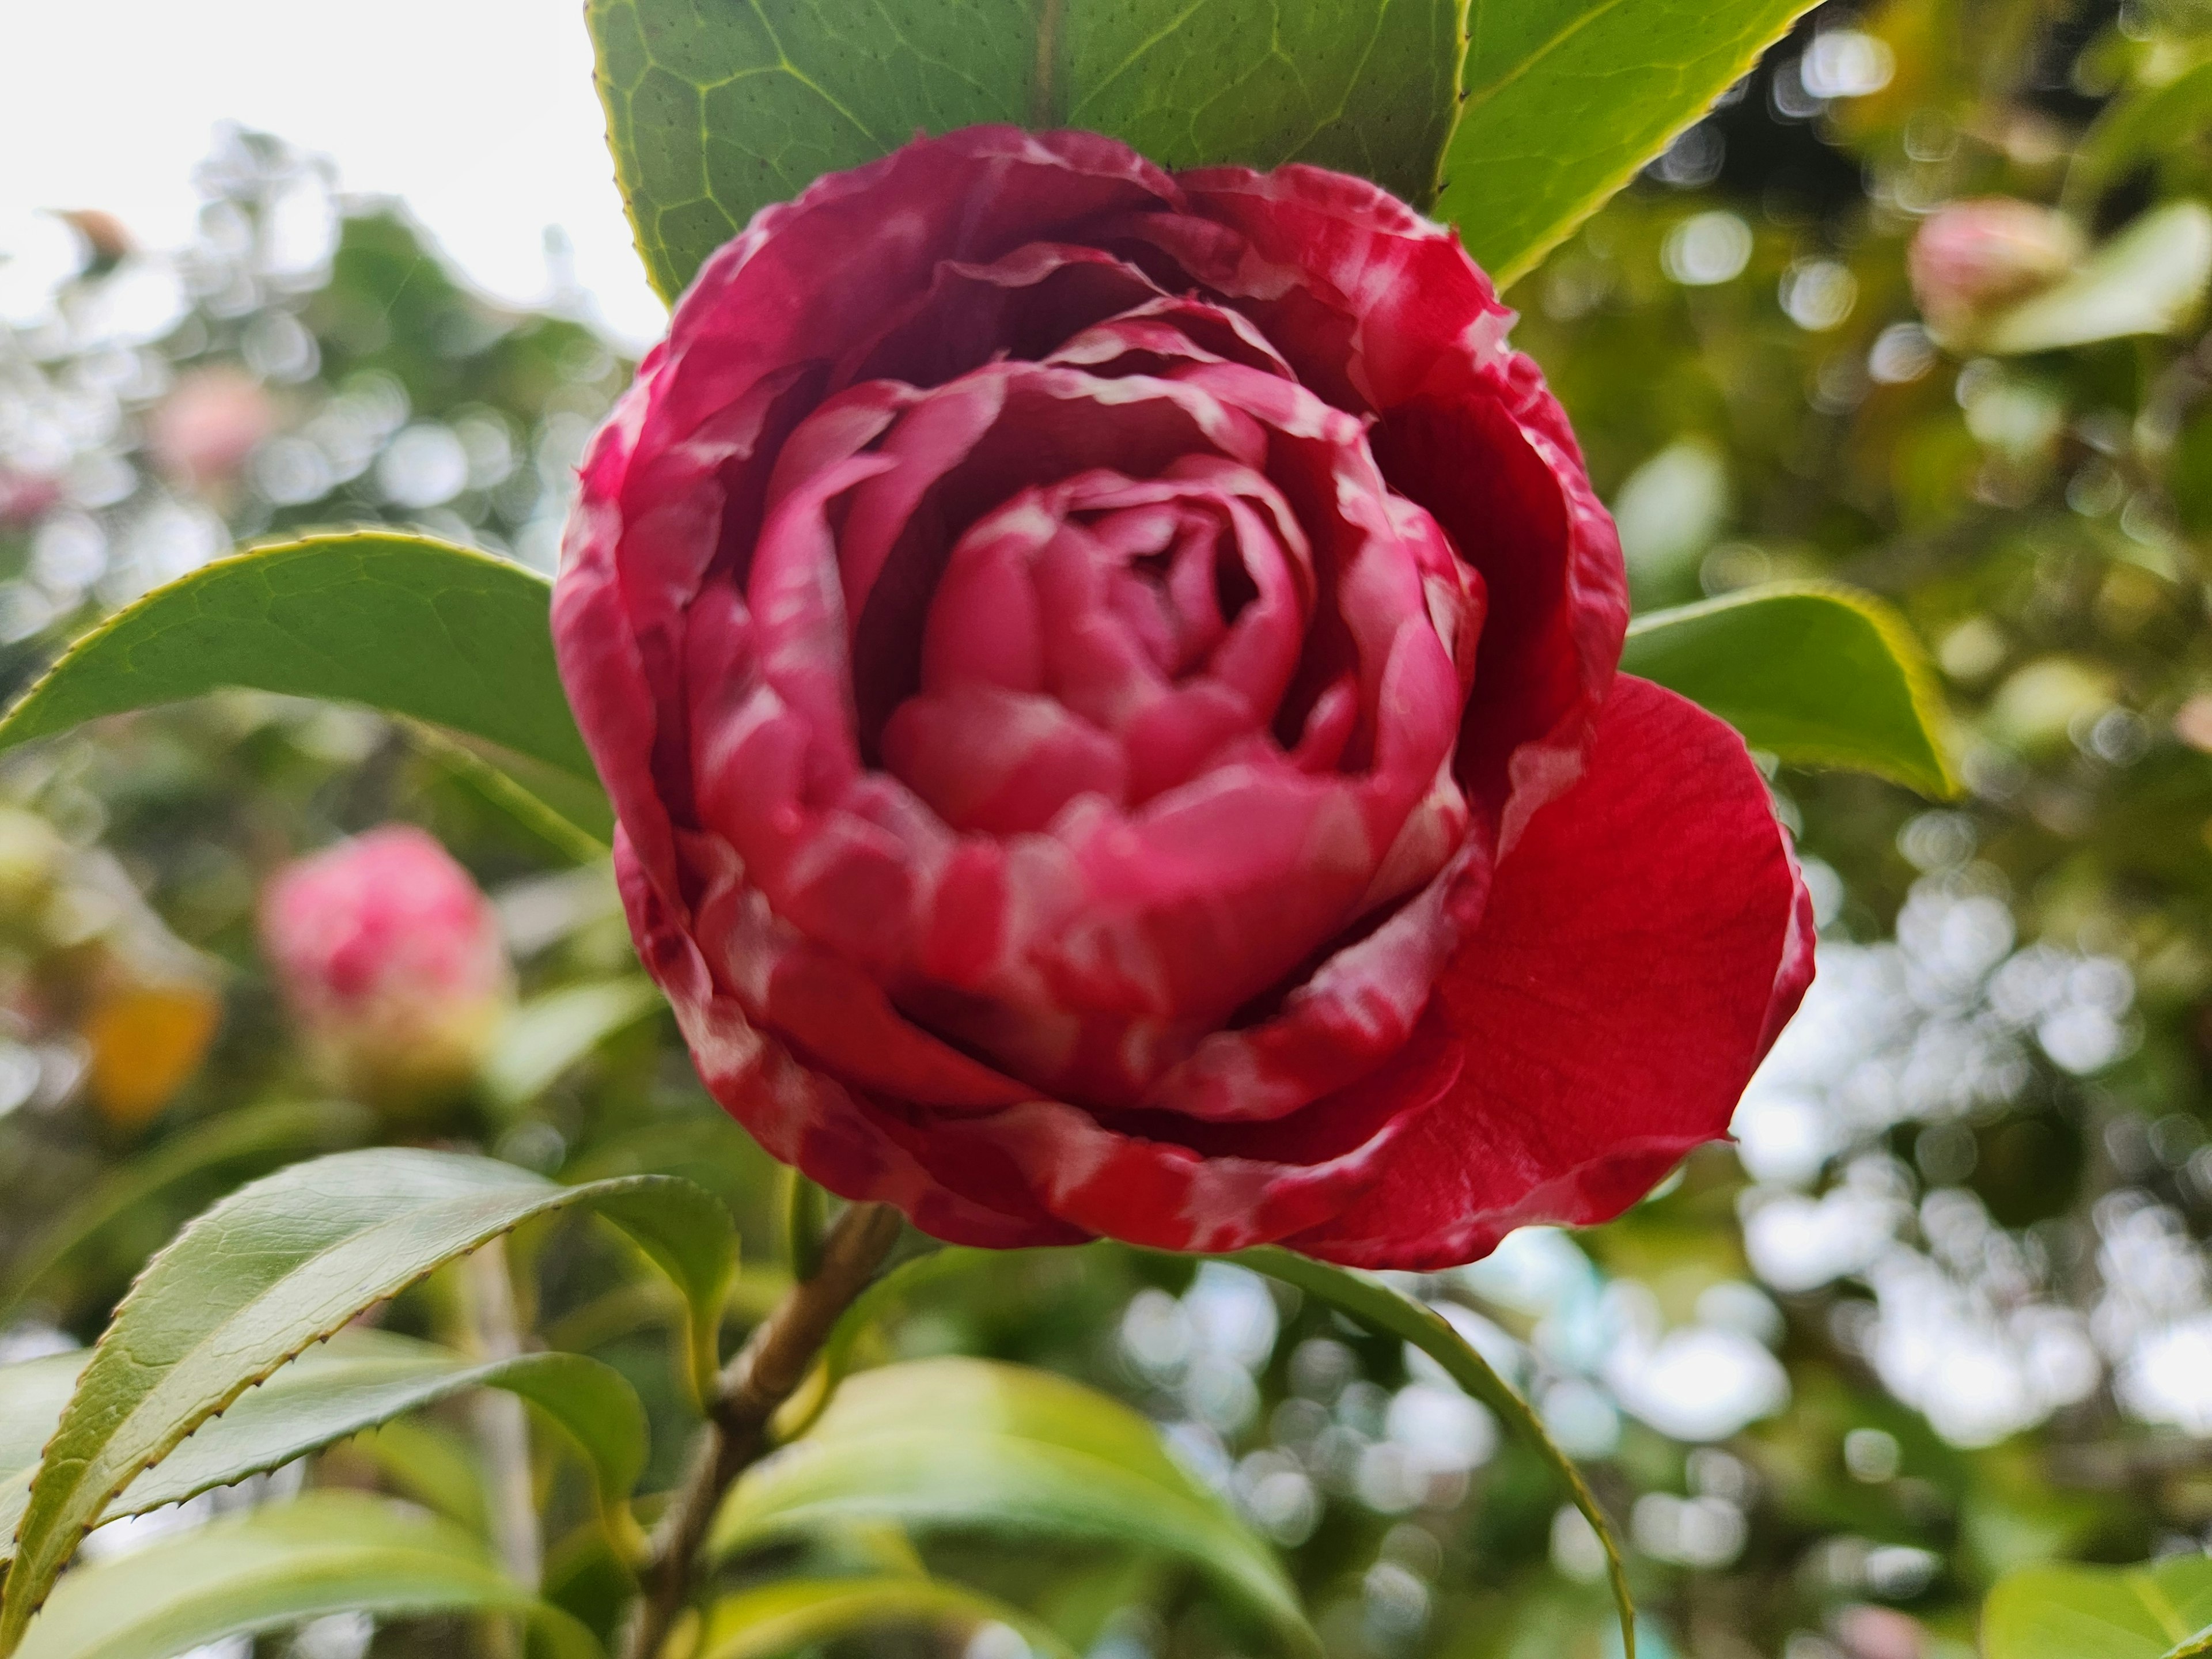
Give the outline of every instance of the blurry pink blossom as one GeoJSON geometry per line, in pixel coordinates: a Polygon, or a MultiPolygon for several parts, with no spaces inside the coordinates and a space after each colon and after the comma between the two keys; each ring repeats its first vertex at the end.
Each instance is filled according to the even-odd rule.
{"type": "Polygon", "coordinates": [[[2053,283],[2078,264],[2083,251],[2082,235],[2071,220],[2055,210],[2016,198],[1996,197],[1960,200],[1946,205],[1923,223],[1911,245],[1908,259],[1911,281],[1923,316],[1936,334],[1955,336],[1970,331],[1995,311],[2053,283]]]}
{"type": "Polygon", "coordinates": [[[201,493],[221,488],[236,477],[254,450],[272,433],[276,419],[271,399],[262,384],[244,370],[229,365],[210,365],[185,374],[149,418],[149,445],[156,466],[173,483],[201,493]]]}
{"type": "Polygon", "coordinates": [[[281,870],[264,891],[259,918],[263,949],[325,1081],[351,1096],[388,1109],[404,1109],[458,1092],[473,1075],[513,1000],[513,974],[491,905],[470,876],[434,837],[413,826],[395,823],[344,842],[281,870]]]}
{"type": "Polygon", "coordinates": [[[0,528],[26,526],[36,521],[57,504],[62,493],[59,481],[50,475],[20,472],[0,467],[0,528]]]}

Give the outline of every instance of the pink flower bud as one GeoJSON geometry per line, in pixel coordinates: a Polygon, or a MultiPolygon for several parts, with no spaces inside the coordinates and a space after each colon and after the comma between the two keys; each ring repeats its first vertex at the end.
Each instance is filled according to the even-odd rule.
{"type": "Polygon", "coordinates": [[[2070,219],[2052,210],[2008,197],[1960,200],[1945,206],[1920,226],[1908,258],[1911,280],[1923,316],[1938,333],[1954,335],[1969,331],[1999,308],[2051,285],[2073,268],[2084,252],[2081,234],[2070,219]]]}
{"type": "Polygon", "coordinates": [[[169,396],[155,410],[149,422],[149,444],[155,462],[165,476],[181,486],[200,491],[222,487],[234,479],[255,449],[271,434],[275,422],[270,398],[260,383],[243,369],[215,364],[184,376],[169,396]]]}
{"type": "Polygon", "coordinates": [[[513,998],[512,972],[491,905],[472,879],[434,838],[417,828],[395,823],[343,842],[278,872],[263,893],[260,920],[263,949],[320,1073],[330,1085],[374,1104],[404,1109],[457,1091],[472,1077],[513,998]]]}

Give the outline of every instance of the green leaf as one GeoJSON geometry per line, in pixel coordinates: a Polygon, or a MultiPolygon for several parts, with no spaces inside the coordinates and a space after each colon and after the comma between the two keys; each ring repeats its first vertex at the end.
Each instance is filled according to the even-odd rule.
{"type": "Polygon", "coordinates": [[[410,1149],[380,1149],[337,1155],[293,1167],[245,1188],[196,1220],[151,1262],[97,1346],[34,1480],[18,1536],[16,1565],[0,1610],[0,1656],[9,1655],[83,1534],[141,1472],[165,1459],[195,1430],[299,1353],[444,1264],[533,1218],[578,1206],[599,1213],[627,1234],[684,1289],[693,1316],[695,1364],[711,1366],[716,1323],[736,1249],[729,1216],[710,1195],[672,1177],[642,1176],[568,1188],[494,1160],[410,1149]]]}
{"type": "Polygon", "coordinates": [[[278,1630],[327,1614],[357,1610],[387,1618],[438,1613],[514,1613],[528,1619],[557,1659],[595,1659],[601,1650],[587,1631],[499,1572],[477,1540],[450,1524],[386,1502],[331,1492],[219,1521],[69,1574],[19,1650],[22,1659],[163,1659],[226,1638],[278,1630]]]}
{"type": "Polygon", "coordinates": [[[773,1426],[779,1439],[796,1439],[817,1421],[853,1369],[858,1341],[883,1316],[916,1290],[943,1279],[957,1276],[1000,1259],[1002,1252],[969,1247],[947,1246],[902,1262],[880,1276],[856,1297],[834,1324],[807,1382],[777,1415],[773,1426]]]}
{"type": "Polygon", "coordinates": [[[2172,201],[2145,213],[2096,250],[2075,274],[2002,313],[1970,342],[1975,349],[1999,355],[2018,355],[2057,349],[2130,336],[2177,332],[2197,317],[2212,267],[2212,210],[2197,201],[2172,201]]]}
{"type": "Polygon", "coordinates": [[[830,1640],[885,1626],[914,1625],[947,1626],[963,1632],[994,1621],[1018,1630],[1034,1652],[1055,1659],[1073,1659],[1070,1650],[1050,1628],[1017,1608],[964,1588],[921,1577],[783,1581],[731,1596],[708,1610],[697,1659],[774,1659],[830,1640]]]}
{"type": "Polygon", "coordinates": [[[922,1528],[951,1527],[1116,1544],[1167,1554],[1194,1568],[1220,1591],[1265,1620],[1290,1650],[1311,1654],[1316,1641],[1279,1564],[1224,1504],[1175,1463],[1151,1423],[1121,1403],[1052,1374],[974,1358],[936,1358],[866,1370],[846,1382],[812,1430],[742,1476],[717,1516],[708,1547],[717,1559],[799,1531],[859,1520],[887,1519],[922,1528]]]}
{"type": "Polygon", "coordinates": [[[1850,589],[1816,585],[1777,585],[1638,617],[1630,623],[1620,668],[1671,689],[1735,726],[1749,744],[1794,763],[1849,768],[1875,773],[1931,796],[1946,799],[1956,793],[1936,732],[1941,705],[1933,675],[1904,620],[1881,601],[1850,589]]]}
{"type": "Polygon", "coordinates": [[[663,1006],[657,987],[641,975],[569,985],[540,994],[522,1004],[507,1018],[483,1068],[482,1081],[495,1102],[512,1110],[529,1103],[605,1041],[663,1006]]]}
{"type": "Polygon", "coordinates": [[[216,561],[132,603],[76,641],[0,723],[0,750],[97,718],[235,687],[356,702],[471,733],[583,780],[596,776],[569,714],[555,666],[549,629],[550,584],[537,574],[500,558],[421,535],[362,530],[265,546],[216,561]]]}
{"type": "Polygon", "coordinates": [[[1531,1408],[1438,1314],[1367,1273],[1312,1260],[1277,1247],[1265,1245],[1223,1258],[1296,1287],[1375,1331],[1412,1345],[1434,1359],[1455,1382],[1528,1438],[1566,1486],[1575,1504],[1594,1528],[1604,1550],[1627,1659],[1636,1656],[1635,1612],[1620,1547],[1610,1523],[1574,1463],[1553,1442],[1531,1408]]]}
{"type": "Polygon", "coordinates": [[[1742,76],[1809,5],[1809,0],[1471,0],[1461,116],[1448,144],[1435,212],[1457,226],[1470,251],[1503,289],[1524,274],[1742,76]]]}
{"type": "MultiPolygon", "coordinates": [[[[480,1386],[505,1389],[536,1406],[568,1434],[591,1462],[602,1502],[610,1509],[628,1500],[647,1456],[647,1423],[637,1397],[619,1372],[574,1354],[531,1353],[486,1364],[434,1346],[374,1331],[347,1331],[280,1369],[138,1478],[103,1511],[101,1522],[141,1514],[266,1471],[400,1415],[480,1386]]],[[[23,1414],[0,1438],[0,1560],[5,1560],[25,1505],[37,1454],[11,1470],[16,1441],[37,1431],[39,1445],[54,1431],[87,1355],[73,1354],[0,1368],[0,1407],[23,1414]]]]}
{"type": "Polygon", "coordinates": [[[820,175],[883,156],[922,130],[935,134],[979,122],[1081,127],[1111,134],[1170,167],[1234,161],[1267,167],[1296,159],[1360,173],[1419,204],[1429,198],[1455,106],[1459,0],[1273,0],[1260,11],[1237,0],[930,0],[698,6],[693,0],[590,0],[587,11],[618,179],[653,287],[672,301],[709,254],[768,204],[795,196],[820,175]]]}
{"type": "Polygon", "coordinates": [[[2184,1659],[2203,1651],[2212,1622],[2212,1558],[2193,1553],[2135,1568],[2118,1569],[2050,1565],[2015,1571],[2001,1579],[1984,1604],[1981,1634],[1986,1659],[2184,1659]]]}
{"type": "Polygon", "coordinates": [[[374,1125],[374,1115],[351,1102],[274,1103],[226,1112],[183,1131],[135,1159],[106,1172],[66,1208],[23,1256],[12,1283],[0,1293],[0,1322],[52,1272],[121,1218],[131,1214],[172,1188],[196,1176],[280,1163],[309,1152],[334,1148],[368,1138],[374,1125]]]}
{"type": "Polygon", "coordinates": [[[2101,192],[2143,162],[2190,143],[2212,124],[2212,59],[2192,64],[2161,84],[2137,88],[2113,100],[2100,115],[2076,149],[2069,165],[2063,196],[2069,207],[2087,212],[2101,192]]]}

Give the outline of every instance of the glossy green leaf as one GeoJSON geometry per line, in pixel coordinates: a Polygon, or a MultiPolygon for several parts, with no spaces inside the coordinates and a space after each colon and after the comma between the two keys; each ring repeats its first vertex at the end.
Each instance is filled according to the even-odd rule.
{"type": "Polygon", "coordinates": [[[1565,1485],[1577,1508],[1591,1524],[1604,1550],[1627,1659],[1637,1659],[1635,1609],[1626,1579],[1621,1551],[1608,1519],[1573,1462],[1555,1443],[1529,1406],[1440,1315],[1368,1273],[1316,1261],[1271,1245],[1242,1251],[1225,1258],[1311,1295],[1372,1330],[1410,1344],[1434,1359],[1456,1383],[1530,1441],[1565,1485]]]}
{"type": "Polygon", "coordinates": [[[527,1618],[556,1659],[594,1659],[601,1650],[588,1631],[500,1573],[477,1540],[447,1522],[380,1500],[331,1492],[220,1520],[68,1575],[18,1650],[22,1659],[164,1659],[223,1638],[281,1629],[334,1613],[363,1610],[385,1619],[435,1613],[511,1613],[527,1618]]]}
{"type": "Polygon", "coordinates": [[[2181,1555],[2141,1567],[2118,1569],[2069,1565],[2034,1566],[2001,1578],[1985,1602],[1981,1628],[1985,1659],[2191,1659],[2205,1651],[2212,1625],[2212,1557],[2181,1555]]]}
{"type": "Polygon", "coordinates": [[[367,1139],[375,1125],[373,1113],[350,1102],[274,1103],[223,1113],[185,1129],[137,1158],[111,1169],[70,1203],[24,1254],[11,1283],[0,1292],[0,1322],[52,1271],[120,1218],[180,1183],[204,1175],[250,1173],[317,1151],[338,1148],[367,1139]]]}
{"type": "Polygon", "coordinates": [[[497,764],[461,738],[420,720],[402,720],[416,750],[478,799],[574,864],[593,864],[609,855],[613,820],[611,805],[599,784],[493,748],[497,764]]]}
{"type": "Polygon", "coordinates": [[[1019,1632],[1033,1652],[1054,1659],[1073,1659],[1069,1649],[1048,1626],[1012,1607],[964,1588],[921,1577],[781,1581],[727,1598],[709,1610],[697,1650],[698,1659],[771,1659],[837,1638],[885,1626],[922,1625],[965,1632],[987,1623],[1002,1623],[1019,1632]]]}
{"type": "Polygon", "coordinates": [[[1360,173],[1416,201],[1427,200],[1453,113],[1459,9],[1456,0],[1273,0],[1258,10],[1237,0],[985,0],[860,1],[836,6],[803,0],[700,7],[690,0],[591,0],[587,9],[617,173],[653,285],[672,300],[714,248],[739,231],[762,206],[797,195],[817,176],[880,157],[914,137],[984,122],[1080,127],[1112,134],[1168,167],[1237,161],[1266,167],[1297,159],[1360,173]]]}
{"type": "Polygon", "coordinates": [[[94,719],[236,687],[362,703],[477,736],[583,780],[595,777],[557,679],[549,629],[550,583],[518,564],[425,536],[363,530],[261,547],[214,562],[128,605],[76,641],[0,723],[0,750],[94,719]]]}
{"type": "Polygon", "coordinates": [[[96,1347],[33,1484],[18,1536],[16,1565],[0,1610],[0,1655],[9,1654],[84,1532],[143,1470],[162,1461],[202,1424],[306,1349],[438,1267],[535,1217],[578,1207],[598,1212],[625,1232],[684,1289],[698,1333],[694,1355],[708,1355],[735,1250],[728,1213],[706,1193],[672,1177],[641,1176],[569,1188],[493,1160],[404,1148],[337,1154],[294,1167],[246,1187],[197,1219],[150,1263],[96,1347]]]}
{"type": "Polygon", "coordinates": [[[799,1531],[857,1520],[890,1519],[917,1528],[950,1527],[1115,1544],[1164,1553],[1194,1567],[1221,1592],[1265,1620],[1290,1650],[1311,1653],[1315,1639],[1279,1564],[1218,1497],[1201,1486],[1170,1457],[1151,1423],[1121,1403],[1053,1374],[974,1358],[939,1358],[882,1367],[849,1378],[810,1432],[744,1474],[718,1515],[708,1547],[718,1558],[799,1531]]]}
{"type": "Polygon", "coordinates": [[[660,993],[648,979],[635,976],[562,986],[523,1002],[506,1020],[483,1067],[482,1082],[493,1100],[508,1109],[517,1108],[534,1098],[607,1039],[630,1026],[661,1006],[660,993]]]}
{"type": "MultiPolygon", "coordinates": [[[[502,1388],[536,1406],[571,1438],[591,1462],[603,1503],[625,1503],[645,1463],[647,1431],[642,1407],[627,1382],[611,1368],[573,1353],[530,1353],[485,1364],[432,1345],[382,1333],[347,1330],[278,1370],[131,1483],[103,1512],[102,1522],[146,1512],[275,1468],[392,1419],[478,1387],[502,1388]]],[[[15,1440],[26,1438],[41,1419],[38,1445],[53,1432],[87,1356],[76,1353],[0,1368],[0,1409],[22,1412],[24,1419],[0,1431],[0,1559],[10,1553],[38,1454],[11,1470],[15,1440]],[[33,1373],[19,1382],[10,1375],[18,1370],[33,1373]]]]}
{"type": "Polygon", "coordinates": [[[2177,332],[2199,315],[2207,282],[2212,280],[2212,210],[2199,202],[2173,201],[2145,213],[2102,246],[2071,276],[2001,314],[1971,342],[1975,349],[2002,356],[2057,349],[2130,336],[2177,332]]]}
{"type": "Polygon", "coordinates": [[[1903,619],[1881,601],[1850,589],[1810,585],[1766,586],[1638,617],[1630,625],[1620,668],[1672,689],[1736,726],[1750,744],[1796,763],[1870,771],[1937,798],[1956,793],[1937,734],[1940,704],[1933,675],[1903,619]]]}
{"type": "Polygon", "coordinates": [[[1518,279],[1736,82],[1809,5],[1808,0],[1470,0],[1462,112],[1446,151],[1435,213],[1457,226],[1470,251],[1502,288],[1518,279]]]}

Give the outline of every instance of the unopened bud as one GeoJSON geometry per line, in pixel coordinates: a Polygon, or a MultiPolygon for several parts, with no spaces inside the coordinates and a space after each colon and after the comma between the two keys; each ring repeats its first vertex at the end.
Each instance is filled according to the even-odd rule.
{"type": "Polygon", "coordinates": [[[1908,262],[1911,283],[1924,319],[1939,337],[1966,337],[2000,309],[2051,285],[2077,265],[2084,252],[2083,236],[2072,220],[2052,210],[2012,198],[1984,198],[1953,202],[1923,222],[1911,244],[1908,262]]]}
{"type": "Polygon", "coordinates": [[[472,879],[434,837],[411,826],[389,824],[285,867],[264,890],[259,918],[263,949],[325,1082],[343,1092],[389,1110],[416,1109],[460,1091],[472,1078],[513,1001],[513,975],[492,906],[472,879]]]}

